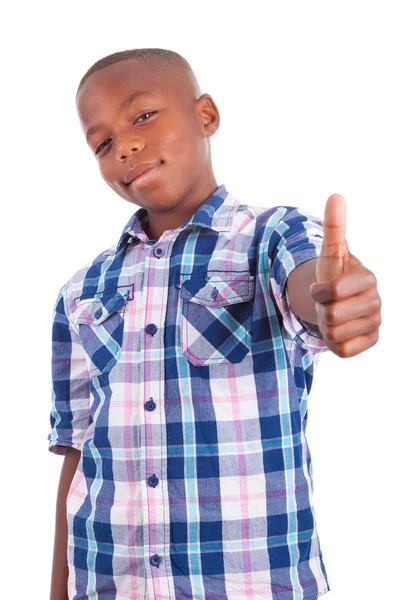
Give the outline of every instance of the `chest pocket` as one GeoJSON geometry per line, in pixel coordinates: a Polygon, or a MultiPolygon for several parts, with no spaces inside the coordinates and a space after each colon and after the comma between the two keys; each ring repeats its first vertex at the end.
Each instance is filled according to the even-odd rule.
{"type": "Polygon", "coordinates": [[[121,356],[122,349],[124,326],[124,313],[129,294],[129,288],[120,292],[116,290],[109,291],[101,296],[79,300],[74,313],[74,319],[78,328],[83,347],[89,359],[89,373],[91,377],[110,372],[121,356]]]}
{"type": "Polygon", "coordinates": [[[180,295],[182,304],[181,325],[181,349],[184,355],[191,364],[198,366],[204,366],[222,363],[240,363],[252,347],[252,318],[254,294],[254,277],[247,274],[232,275],[224,274],[205,277],[196,275],[185,281],[181,284],[180,295]]]}

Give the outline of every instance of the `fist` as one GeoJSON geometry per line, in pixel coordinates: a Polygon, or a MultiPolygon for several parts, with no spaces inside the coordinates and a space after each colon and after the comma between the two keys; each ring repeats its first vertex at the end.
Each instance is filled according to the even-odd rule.
{"type": "Polygon", "coordinates": [[[333,194],[328,199],[325,207],[323,244],[316,266],[317,282],[311,285],[310,292],[315,304],[319,328],[329,349],[341,358],[348,358],[356,355],[375,345],[379,338],[379,327],[381,323],[381,299],[377,289],[377,279],[374,273],[363,265],[360,260],[350,253],[346,239],[346,203],[344,197],[339,194],[333,194]]]}

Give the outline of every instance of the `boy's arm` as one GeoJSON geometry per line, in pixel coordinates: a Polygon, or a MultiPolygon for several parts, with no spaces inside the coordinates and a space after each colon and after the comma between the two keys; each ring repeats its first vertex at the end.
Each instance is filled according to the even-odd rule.
{"type": "Polygon", "coordinates": [[[65,455],[59,481],[57,497],[54,547],[51,582],[50,600],[68,600],[68,592],[67,585],[68,577],[67,554],[67,544],[68,538],[66,508],[66,500],[69,489],[82,453],[74,448],[68,447],[65,455]]]}
{"type": "Polygon", "coordinates": [[[315,307],[315,302],[310,293],[310,286],[317,281],[316,271],[316,267],[318,259],[316,258],[298,265],[288,276],[287,287],[289,304],[293,311],[299,318],[312,324],[317,324],[317,315],[315,307]]]}

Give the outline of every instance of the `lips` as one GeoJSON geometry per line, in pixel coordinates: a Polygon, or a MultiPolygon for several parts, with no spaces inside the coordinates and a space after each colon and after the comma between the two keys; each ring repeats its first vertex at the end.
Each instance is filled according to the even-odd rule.
{"type": "Polygon", "coordinates": [[[129,185],[136,179],[141,175],[142,175],[149,170],[162,164],[162,160],[150,163],[144,163],[137,165],[132,169],[129,169],[126,181],[126,184],[129,185]]]}

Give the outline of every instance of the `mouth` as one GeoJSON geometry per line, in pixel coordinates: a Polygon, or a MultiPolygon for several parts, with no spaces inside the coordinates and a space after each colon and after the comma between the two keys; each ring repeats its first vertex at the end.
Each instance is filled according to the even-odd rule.
{"type": "Polygon", "coordinates": [[[143,187],[152,181],[158,173],[159,169],[162,165],[164,161],[160,161],[157,164],[147,169],[142,173],[136,177],[130,182],[126,185],[138,188],[143,187]]]}

